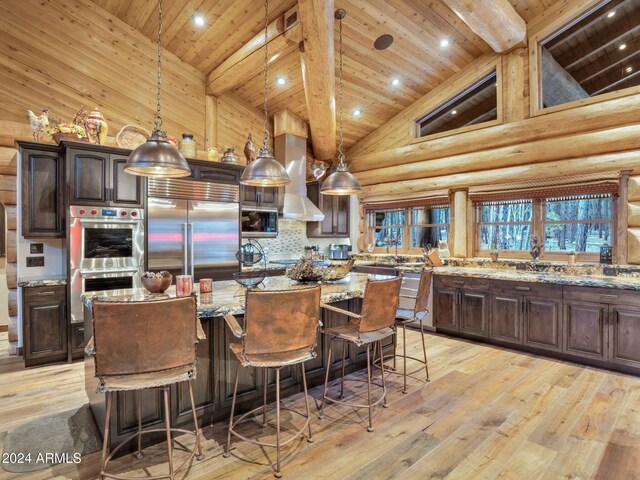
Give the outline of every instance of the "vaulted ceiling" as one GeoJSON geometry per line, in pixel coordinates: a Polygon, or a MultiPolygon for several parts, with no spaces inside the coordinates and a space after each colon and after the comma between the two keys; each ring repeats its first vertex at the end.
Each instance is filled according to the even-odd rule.
{"type": "MultiPolygon", "coordinates": [[[[348,15],[344,20],[344,79],[345,143],[348,147],[383,124],[400,111],[482,55],[492,49],[477,35],[441,0],[335,0],[335,7],[345,9],[348,15]],[[382,34],[393,34],[394,43],[387,50],[376,50],[372,44],[382,34]],[[356,117],[351,113],[357,108],[363,113],[356,117]],[[440,41],[449,40],[449,46],[441,47],[440,41]],[[391,82],[397,77],[399,84],[394,86],[391,82]]],[[[164,20],[163,46],[207,75],[264,28],[264,4],[255,0],[172,0],[163,2],[164,20]],[[195,13],[204,16],[205,27],[196,27],[192,20],[195,13]]],[[[300,64],[300,53],[295,49],[269,66],[269,106],[271,112],[286,107],[302,118],[308,121],[300,64]],[[288,82],[283,86],[275,83],[276,76],[283,76],[288,82]]],[[[157,34],[157,0],[92,0],[98,5],[155,41],[157,34]]],[[[249,80],[231,91],[257,108],[262,104],[263,77],[259,71],[249,80]]],[[[553,4],[555,0],[509,0],[526,22],[553,4]]],[[[279,17],[296,5],[297,0],[269,0],[270,21],[279,17]]],[[[336,24],[336,49],[338,48],[336,24]]]]}

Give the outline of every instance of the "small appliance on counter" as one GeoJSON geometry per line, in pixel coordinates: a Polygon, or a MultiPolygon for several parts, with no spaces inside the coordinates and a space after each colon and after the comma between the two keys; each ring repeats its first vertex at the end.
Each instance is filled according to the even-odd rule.
{"type": "Polygon", "coordinates": [[[352,249],[351,245],[341,244],[329,244],[329,253],[328,255],[330,260],[347,260],[349,257],[349,253],[352,249]]]}

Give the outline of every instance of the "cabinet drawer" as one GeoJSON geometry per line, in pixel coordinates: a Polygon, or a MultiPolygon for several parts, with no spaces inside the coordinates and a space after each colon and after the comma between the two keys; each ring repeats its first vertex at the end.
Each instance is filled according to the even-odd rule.
{"type": "Polygon", "coordinates": [[[532,296],[562,299],[562,289],[557,285],[532,282],[517,282],[502,280],[491,280],[491,291],[495,293],[532,296]]]}
{"type": "Polygon", "coordinates": [[[63,298],[66,294],[66,286],[62,285],[63,286],[54,286],[46,287],[48,286],[38,287],[23,287],[23,297],[25,300],[34,301],[41,300],[45,301],[49,301],[52,299],[63,298]]]}
{"type": "Polygon", "coordinates": [[[636,306],[640,306],[640,292],[635,291],[611,288],[582,287],[572,286],[565,286],[563,290],[563,296],[565,300],[573,300],[595,302],[613,304],[620,304],[636,306]]]}
{"type": "Polygon", "coordinates": [[[478,290],[489,290],[490,286],[490,279],[442,275],[435,275],[434,280],[434,286],[449,288],[460,288],[478,290]]]}

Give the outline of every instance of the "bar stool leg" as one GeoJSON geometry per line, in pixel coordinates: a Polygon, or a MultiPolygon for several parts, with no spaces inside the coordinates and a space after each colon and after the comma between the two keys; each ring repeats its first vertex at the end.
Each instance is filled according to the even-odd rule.
{"type": "Polygon", "coordinates": [[[423,320],[421,317],[420,321],[420,325],[421,337],[423,349],[425,363],[426,375],[426,381],[430,381],[429,375],[427,358],[426,347],[423,328],[423,320]]]}
{"type": "Polygon", "coordinates": [[[404,367],[403,375],[403,389],[402,393],[405,394],[407,393],[407,360],[406,337],[406,328],[404,324],[402,324],[403,338],[403,369],[404,367]]]}
{"type": "Polygon", "coordinates": [[[329,347],[328,351],[325,375],[325,383],[323,391],[323,396],[321,402],[319,417],[321,421],[324,417],[324,410],[325,400],[327,396],[328,388],[328,380],[330,371],[331,363],[332,345],[333,337],[329,337],[329,347]]]}
{"type": "MultiPolygon", "coordinates": [[[[381,371],[381,376],[383,388],[383,400],[382,404],[383,408],[387,408],[389,406],[388,405],[386,401],[386,385],[385,381],[384,368],[382,368],[381,371]]],[[[382,342],[381,340],[377,343],[379,343],[380,355],[382,360],[383,355],[382,354],[382,342]]]]}
{"type": "Polygon", "coordinates": [[[230,417],[227,442],[226,448],[224,454],[223,452],[223,457],[228,458],[230,455],[231,436],[231,432],[233,427],[233,419],[235,408],[237,390],[238,384],[239,374],[239,370],[240,364],[237,362],[236,371],[234,389],[230,417]]]}
{"type": "Polygon", "coordinates": [[[339,398],[342,399],[344,398],[344,385],[345,367],[345,363],[346,343],[343,339],[342,344],[342,354],[341,375],[341,383],[340,394],[339,398]]]}
{"type": "Polygon", "coordinates": [[[196,458],[198,460],[203,460],[204,456],[202,452],[201,435],[200,429],[198,423],[193,393],[192,382],[190,379],[188,383],[192,414],[193,415],[196,438],[197,453],[196,458]]]}
{"type": "Polygon", "coordinates": [[[274,476],[278,478],[282,477],[282,473],[280,469],[280,368],[277,368],[276,371],[276,461],[276,470],[274,476]]]}
{"type": "Polygon", "coordinates": [[[138,430],[137,435],[137,451],[135,454],[135,458],[139,459],[143,458],[141,442],[142,436],[142,427],[141,404],[141,391],[137,389],[136,393],[137,411],[138,430]]]}
{"type": "Polygon", "coordinates": [[[267,396],[268,374],[268,369],[264,368],[266,369],[263,369],[263,380],[264,384],[263,391],[263,421],[261,426],[263,427],[263,428],[267,426],[266,414],[267,408],[267,396]]]}
{"type": "Polygon", "coordinates": [[[367,344],[367,377],[368,409],[369,425],[367,429],[368,432],[373,432],[374,430],[372,423],[372,417],[371,394],[371,369],[370,354],[371,344],[367,344]]]}
{"type": "Polygon", "coordinates": [[[396,331],[394,335],[393,350],[393,367],[390,369],[395,372],[397,368],[396,360],[397,354],[397,340],[398,342],[397,328],[396,331]]]}
{"type": "Polygon", "coordinates": [[[306,374],[305,369],[304,362],[301,362],[301,367],[303,382],[306,409],[309,435],[307,439],[308,443],[313,443],[313,439],[311,429],[310,411],[309,404],[307,387],[306,374]]]}
{"type": "Polygon", "coordinates": [[[102,464],[100,478],[103,479],[106,477],[104,475],[106,467],[106,461],[108,453],[108,448],[110,428],[110,422],[112,399],[112,392],[105,392],[106,400],[106,408],[105,425],[103,439],[102,457],[101,466],[102,464]]]}
{"type": "Polygon", "coordinates": [[[169,478],[172,480],[174,479],[174,474],[172,454],[172,444],[170,426],[170,420],[169,397],[169,392],[167,387],[163,388],[164,394],[164,407],[166,432],[167,442],[167,448],[169,460],[169,478]]]}

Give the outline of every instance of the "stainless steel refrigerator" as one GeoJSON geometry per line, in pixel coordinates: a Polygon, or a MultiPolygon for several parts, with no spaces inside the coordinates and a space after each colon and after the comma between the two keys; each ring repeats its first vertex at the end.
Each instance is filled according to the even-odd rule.
{"type": "Polygon", "coordinates": [[[235,256],[240,246],[240,229],[239,186],[232,185],[173,179],[149,179],[149,196],[147,206],[148,227],[147,244],[148,271],[169,270],[173,275],[190,274],[197,282],[201,278],[212,278],[216,280],[232,279],[232,273],[240,270],[239,263],[235,256]]]}

